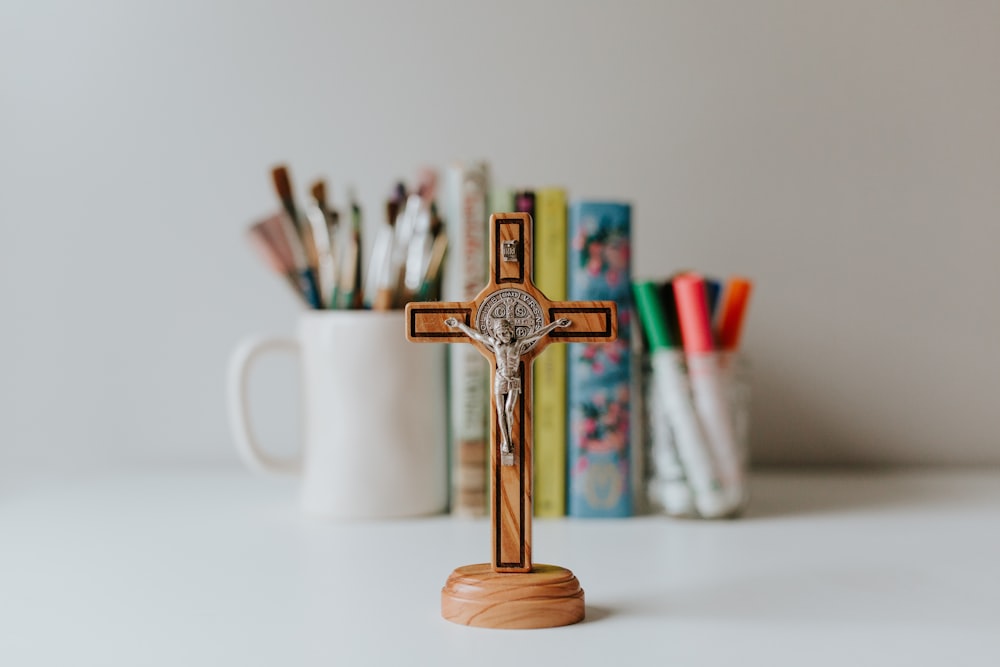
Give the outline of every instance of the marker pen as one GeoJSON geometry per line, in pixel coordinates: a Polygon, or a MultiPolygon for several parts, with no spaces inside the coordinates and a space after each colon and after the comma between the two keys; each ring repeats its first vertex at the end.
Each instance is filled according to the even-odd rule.
{"type": "Polygon", "coordinates": [[[729,511],[736,511],[744,501],[745,477],[740,450],[736,436],[719,356],[715,351],[704,283],[699,275],[689,274],[675,278],[673,282],[687,363],[696,412],[700,418],[717,465],[729,511]]]}
{"type": "MultiPolygon", "coordinates": [[[[740,337],[752,288],[752,282],[745,277],[734,276],[729,279],[723,299],[723,304],[718,319],[717,338],[721,356],[720,361],[726,384],[730,391],[730,399],[733,410],[733,421],[738,443],[747,443],[749,426],[748,417],[745,407],[746,398],[741,394],[741,388],[745,390],[745,380],[742,376],[738,350],[740,337]]],[[[748,453],[744,444],[740,449],[744,465],[748,453]]]]}
{"type": "Polygon", "coordinates": [[[649,449],[647,463],[651,471],[647,478],[647,497],[653,507],[661,509],[671,516],[695,515],[694,497],[678,453],[670,417],[665,408],[665,402],[656,381],[656,370],[651,373],[650,382],[646,389],[645,401],[649,432],[649,449]]]}
{"type": "Polygon", "coordinates": [[[719,280],[708,278],[704,278],[709,320],[714,321],[716,310],[718,306],[722,286],[719,280]]]}
{"type": "Polygon", "coordinates": [[[745,278],[734,276],[728,282],[725,293],[723,305],[719,318],[718,336],[719,348],[724,351],[734,351],[738,346],[739,340],[753,282],[745,278]]]}
{"type": "Polygon", "coordinates": [[[683,468],[693,499],[674,488],[663,497],[676,503],[677,513],[684,513],[692,501],[699,515],[708,518],[723,516],[730,510],[704,430],[697,416],[692,400],[682,353],[673,346],[655,284],[644,281],[633,286],[637,310],[651,349],[651,361],[656,393],[673,428],[677,459],[683,468]]]}

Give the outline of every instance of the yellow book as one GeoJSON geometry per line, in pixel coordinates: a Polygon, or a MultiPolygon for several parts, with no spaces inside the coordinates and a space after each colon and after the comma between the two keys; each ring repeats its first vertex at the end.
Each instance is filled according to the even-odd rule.
{"type": "MultiPolygon", "coordinates": [[[[534,361],[534,504],[536,516],[543,517],[565,516],[566,512],[566,450],[567,446],[566,379],[566,345],[551,345],[534,361]]],[[[567,199],[565,190],[557,188],[548,188],[535,191],[535,243],[534,276],[536,286],[551,300],[565,300],[567,296],[567,199]]]]}

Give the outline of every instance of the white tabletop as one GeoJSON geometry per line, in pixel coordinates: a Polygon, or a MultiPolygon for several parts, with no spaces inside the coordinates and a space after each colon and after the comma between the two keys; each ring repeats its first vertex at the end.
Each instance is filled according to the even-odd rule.
{"type": "Polygon", "coordinates": [[[488,560],[487,523],[439,517],[406,521],[330,523],[299,515],[293,482],[255,477],[241,471],[193,469],[33,472],[6,470],[0,477],[0,665],[490,665],[809,665],[1000,665],[1000,471],[790,472],[757,474],[749,516],[736,521],[696,522],[649,516],[623,520],[535,520],[535,560],[570,567],[586,590],[587,619],[579,625],[547,630],[511,631],[476,629],[450,624],[439,617],[439,589],[454,566],[488,560]]]}

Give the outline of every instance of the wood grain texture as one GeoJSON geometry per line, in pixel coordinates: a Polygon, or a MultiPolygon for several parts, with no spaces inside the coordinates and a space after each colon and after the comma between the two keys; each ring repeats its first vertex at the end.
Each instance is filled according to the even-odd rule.
{"type": "Polygon", "coordinates": [[[488,284],[470,302],[412,302],[406,305],[406,337],[413,342],[451,342],[473,344],[490,363],[491,437],[489,460],[492,485],[490,508],[491,524],[491,572],[534,576],[531,553],[532,490],[532,362],[552,342],[609,342],[616,339],[618,331],[617,305],[610,301],[589,301],[573,302],[551,301],[532,283],[533,233],[531,216],[526,213],[504,213],[491,215],[488,247],[491,253],[488,284]],[[538,302],[547,324],[562,318],[570,320],[570,326],[553,330],[520,357],[521,390],[511,427],[512,455],[503,455],[499,444],[502,440],[492,387],[496,377],[496,360],[494,352],[485,345],[446,325],[444,320],[453,317],[474,329],[480,307],[497,292],[508,288],[525,292],[538,302]],[[513,242],[512,252],[504,253],[504,242],[513,242]]]}
{"type": "Polygon", "coordinates": [[[479,627],[515,629],[548,628],[569,625],[583,620],[585,616],[584,592],[577,579],[570,570],[558,566],[538,564],[530,573],[495,573],[488,563],[459,567],[451,574],[442,590],[442,616],[451,622],[479,627]]]}
{"type": "MultiPolygon", "coordinates": [[[[617,305],[610,301],[593,301],[559,302],[550,301],[530,283],[520,285],[508,285],[504,287],[525,291],[538,301],[549,322],[562,318],[570,320],[571,326],[554,330],[521,357],[525,360],[535,359],[550,343],[595,342],[610,342],[617,339],[618,329],[617,305]]],[[[498,289],[494,285],[479,293],[474,301],[466,302],[411,302],[406,305],[406,337],[412,342],[464,342],[474,344],[488,359],[493,360],[493,353],[460,332],[449,328],[444,323],[450,316],[473,327],[480,306],[498,289]]]]}
{"type": "MultiPolygon", "coordinates": [[[[530,364],[521,363],[522,391],[511,427],[513,454],[510,458],[510,464],[505,465],[505,457],[498,446],[491,447],[490,464],[493,499],[490,504],[492,565],[497,572],[525,573],[532,571],[531,542],[533,505],[532,501],[533,457],[532,443],[530,435],[532,396],[532,389],[530,364]]],[[[500,443],[501,437],[496,410],[491,412],[491,443],[500,443]]],[[[491,372],[491,386],[495,376],[495,368],[491,372]]]]}

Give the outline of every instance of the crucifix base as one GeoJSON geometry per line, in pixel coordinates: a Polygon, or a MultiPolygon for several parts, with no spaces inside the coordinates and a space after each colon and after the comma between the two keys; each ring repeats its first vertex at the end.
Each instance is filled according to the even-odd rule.
{"type": "Polygon", "coordinates": [[[532,483],[532,362],[549,343],[601,343],[615,341],[618,329],[617,304],[612,301],[551,301],[533,284],[533,222],[527,213],[507,213],[491,215],[489,227],[490,268],[488,284],[470,301],[410,303],[406,306],[406,337],[415,343],[460,342],[473,344],[491,364],[490,387],[492,406],[489,455],[492,492],[490,497],[491,563],[463,566],[453,571],[441,593],[442,617],[458,624],[496,628],[542,628],[568,625],[584,620],[584,593],[571,571],[554,565],[533,565],[531,553],[532,483]]]}
{"type": "Polygon", "coordinates": [[[453,571],[442,591],[441,604],[442,615],[446,620],[469,626],[512,629],[526,629],[564,626],[582,621],[585,615],[584,593],[577,579],[569,569],[553,565],[535,564],[531,572],[521,573],[495,572],[489,563],[462,566],[453,571]]]}

